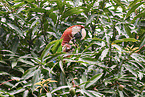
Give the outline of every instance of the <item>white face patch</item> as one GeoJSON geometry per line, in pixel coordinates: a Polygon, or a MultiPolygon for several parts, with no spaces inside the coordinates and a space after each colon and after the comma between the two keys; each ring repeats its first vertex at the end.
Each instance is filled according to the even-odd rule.
{"type": "Polygon", "coordinates": [[[85,38],[86,34],[86,32],[84,28],[82,28],[82,33],[81,31],[82,36],[81,40],[85,38]]]}
{"type": "Polygon", "coordinates": [[[76,26],[72,28],[72,36],[73,36],[81,30],[81,27],[80,26],[76,26]]]}

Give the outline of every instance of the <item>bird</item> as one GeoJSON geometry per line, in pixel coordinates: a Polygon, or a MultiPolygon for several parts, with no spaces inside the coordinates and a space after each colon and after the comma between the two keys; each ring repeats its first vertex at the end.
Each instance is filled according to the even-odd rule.
{"type": "Polygon", "coordinates": [[[84,39],[86,35],[86,31],[84,26],[80,25],[74,25],[70,27],[65,30],[61,37],[62,40],[63,38],[62,43],[63,44],[61,44],[63,48],[63,52],[69,52],[70,51],[72,46],[70,44],[71,40],[72,41],[76,42],[76,40],[80,41],[84,39]]]}

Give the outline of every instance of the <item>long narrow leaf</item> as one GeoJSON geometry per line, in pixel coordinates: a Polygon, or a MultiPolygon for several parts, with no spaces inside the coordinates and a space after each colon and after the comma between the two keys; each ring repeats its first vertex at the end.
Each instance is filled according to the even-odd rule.
{"type": "Polygon", "coordinates": [[[55,41],[50,42],[45,48],[42,53],[40,58],[41,58],[42,61],[46,55],[47,56],[50,51],[49,51],[51,46],[57,42],[59,40],[55,40],[55,41]]]}
{"type": "Polygon", "coordinates": [[[108,47],[107,49],[105,49],[102,53],[100,57],[101,59],[101,61],[105,58],[108,53],[109,49],[108,47]]]}
{"type": "Polygon", "coordinates": [[[18,35],[19,34],[22,38],[23,37],[23,33],[22,32],[18,27],[13,24],[9,23],[7,23],[10,27],[16,31],[18,35]]]}
{"type": "Polygon", "coordinates": [[[34,66],[34,65],[35,64],[30,61],[25,60],[21,58],[19,58],[18,61],[21,62],[22,62],[29,65],[34,66]]]}
{"type": "Polygon", "coordinates": [[[133,36],[131,32],[131,30],[127,24],[124,24],[124,27],[126,32],[129,37],[129,38],[133,38],[133,36]]]}
{"type": "Polygon", "coordinates": [[[125,64],[124,67],[131,73],[136,77],[137,77],[137,72],[135,72],[134,68],[133,68],[127,64],[125,64]]]}
{"type": "Polygon", "coordinates": [[[98,81],[101,77],[103,74],[104,73],[100,73],[94,76],[89,80],[88,81],[87,85],[86,83],[86,88],[90,87],[92,85],[98,81]]]}
{"type": "Polygon", "coordinates": [[[125,42],[135,42],[139,41],[133,38],[125,38],[123,39],[116,40],[112,43],[116,43],[125,42]]]}
{"type": "Polygon", "coordinates": [[[145,44],[145,36],[139,47],[140,50],[145,44]]]}
{"type": "Polygon", "coordinates": [[[13,68],[17,65],[17,61],[16,61],[12,62],[11,68],[12,67],[13,68]]]}
{"type": "Polygon", "coordinates": [[[39,81],[40,73],[40,69],[37,69],[34,74],[33,78],[32,79],[32,91],[36,90],[35,89],[35,85],[34,84],[39,81]]]}
{"type": "Polygon", "coordinates": [[[79,8],[75,7],[75,8],[70,9],[64,12],[64,15],[63,13],[62,18],[65,18],[74,14],[78,14],[77,15],[81,13],[82,11],[83,13],[83,10],[79,8]]]}
{"type": "Polygon", "coordinates": [[[94,17],[98,16],[96,15],[98,14],[92,14],[94,15],[90,15],[86,21],[86,25],[87,25],[93,21],[94,17]]]}
{"type": "Polygon", "coordinates": [[[53,55],[55,53],[56,53],[58,49],[61,45],[61,42],[59,41],[57,41],[54,45],[51,50],[53,55]]]}
{"type": "Polygon", "coordinates": [[[83,52],[87,51],[88,49],[89,48],[94,44],[92,43],[86,47],[83,52]]]}
{"type": "Polygon", "coordinates": [[[94,97],[94,95],[92,95],[92,93],[87,92],[89,91],[83,90],[82,90],[85,95],[86,93],[87,97],[94,97]]]}
{"type": "Polygon", "coordinates": [[[136,17],[135,16],[131,22],[132,23],[134,23],[137,18],[140,18],[145,16],[145,12],[141,13],[139,13],[136,17]]]}
{"type": "Polygon", "coordinates": [[[47,95],[45,96],[49,97],[52,97],[51,93],[50,92],[45,94],[47,95]]]}
{"type": "Polygon", "coordinates": [[[18,89],[11,92],[9,93],[12,95],[17,94],[24,91],[26,89],[22,88],[18,88],[18,89]]]}
{"type": "Polygon", "coordinates": [[[22,78],[25,80],[28,79],[34,75],[36,67],[32,68],[31,68],[25,72],[22,78]]]}
{"type": "Polygon", "coordinates": [[[120,97],[124,97],[124,96],[122,91],[119,91],[119,93],[120,97]]]}
{"type": "Polygon", "coordinates": [[[128,18],[132,12],[134,12],[140,5],[144,3],[145,2],[141,2],[133,6],[132,7],[128,12],[126,15],[126,18],[128,18]]]}
{"type": "Polygon", "coordinates": [[[133,6],[137,4],[139,2],[143,0],[135,0],[129,4],[128,8],[133,6]]]}
{"type": "Polygon", "coordinates": [[[115,3],[122,7],[123,11],[125,11],[126,10],[124,6],[121,2],[121,0],[113,0],[115,3]]]}
{"type": "Polygon", "coordinates": [[[29,90],[26,90],[25,92],[24,90],[23,97],[28,97],[29,90]]]}
{"type": "Polygon", "coordinates": [[[65,74],[63,66],[63,62],[61,61],[59,61],[59,64],[60,68],[64,74],[65,74]]]}
{"type": "Polygon", "coordinates": [[[53,93],[59,90],[67,88],[70,88],[72,86],[61,86],[51,91],[51,93],[53,93]]]}

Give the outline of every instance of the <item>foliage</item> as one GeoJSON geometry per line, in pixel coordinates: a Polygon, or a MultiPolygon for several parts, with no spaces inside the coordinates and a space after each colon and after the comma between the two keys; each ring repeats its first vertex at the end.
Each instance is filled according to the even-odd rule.
{"type": "Polygon", "coordinates": [[[132,1],[126,0],[2,0],[0,3],[0,58],[0,96],[4,97],[8,96],[13,97],[41,96],[54,97],[82,96],[87,97],[104,97],[108,96],[113,97],[125,97],[123,96],[131,97],[133,96],[144,97],[145,93],[145,47],[145,2],[141,0],[136,0],[132,1]],[[64,30],[68,27],[75,24],[84,25],[87,32],[86,38],[77,45],[72,53],[68,53],[62,52],[61,42],[60,38],[64,30]]]}

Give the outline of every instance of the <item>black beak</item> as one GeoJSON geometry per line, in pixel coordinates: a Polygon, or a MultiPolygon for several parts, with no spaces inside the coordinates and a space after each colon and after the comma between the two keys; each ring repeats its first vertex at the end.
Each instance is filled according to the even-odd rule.
{"type": "Polygon", "coordinates": [[[76,33],[74,36],[75,39],[81,39],[82,35],[81,34],[82,30],[79,31],[81,32],[76,33]]]}

